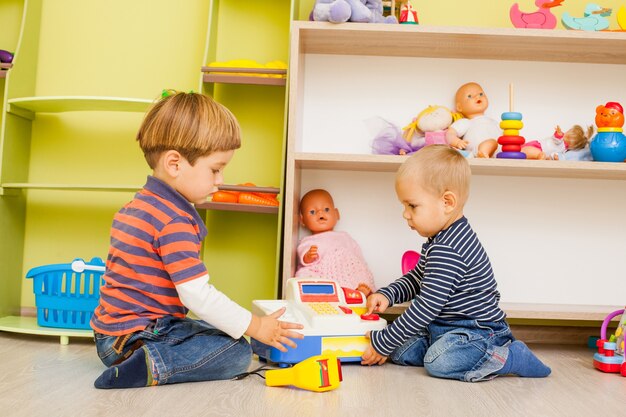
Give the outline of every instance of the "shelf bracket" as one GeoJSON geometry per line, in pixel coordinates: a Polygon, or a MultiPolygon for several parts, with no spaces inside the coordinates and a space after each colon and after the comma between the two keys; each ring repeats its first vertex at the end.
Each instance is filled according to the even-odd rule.
{"type": "Polygon", "coordinates": [[[35,119],[35,113],[31,111],[22,108],[11,104],[9,102],[7,112],[31,121],[35,119]]]}

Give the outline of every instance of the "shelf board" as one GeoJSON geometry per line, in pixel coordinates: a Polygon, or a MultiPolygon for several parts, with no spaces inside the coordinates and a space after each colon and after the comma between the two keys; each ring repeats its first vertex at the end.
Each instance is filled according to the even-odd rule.
{"type": "Polygon", "coordinates": [[[47,336],[57,336],[61,337],[61,344],[67,344],[68,339],[69,337],[92,338],[94,334],[92,330],[70,329],[47,327],[42,327],[37,324],[37,317],[17,316],[6,316],[1,318],[0,319],[0,331],[5,331],[9,332],[27,334],[47,336]]]}
{"type": "Polygon", "coordinates": [[[0,63],[0,79],[3,78],[5,78],[7,74],[9,69],[14,65],[10,63],[0,63]]]}
{"type": "MultiPolygon", "coordinates": [[[[558,320],[567,321],[603,321],[607,315],[613,311],[625,308],[621,306],[582,305],[560,304],[520,303],[506,303],[504,302],[499,305],[505,312],[508,319],[558,320]]],[[[390,307],[384,314],[397,315],[402,314],[408,307],[410,303],[403,303],[390,307]]]]}
{"type": "Polygon", "coordinates": [[[276,214],[278,213],[278,206],[251,205],[252,204],[227,203],[213,202],[208,202],[194,205],[198,209],[218,210],[227,211],[248,212],[253,213],[276,214]]]}
{"type": "Polygon", "coordinates": [[[294,23],[294,31],[299,31],[300,53],[309,54],[330,54],[376,56],[422,57],[441,58],[474,59],[489,59],[519,61],[537,61],[615,64],[626,64],[626,32],[596,32],[560,30],[460,27],[442,27],[422,25],[398,25],[355,23],[347,25],[337,25],[326,22],[314,22],[300,21],[294,23]]]}
{"type": "Polygon", "coordinates": [[[153,100],[133,98],[106,97],[86,96],[42,96],[40,97],[32,97],[14,98],[8,100],[9,107],[8,111],[18,114],[25,111],[34,113],[41,112],[57,113],[61,112],[80,111],[110,111],[133,112],[145,112],[153,102],[153,100]]]}
{"type": "Polygon", "coordinates": [[[228,191],[251,192],[268,193],[272,194],[276,194],[280,193],[280,188],[270,187],[244,186],[245,185],[221,185],[217,187],[219,190],[228,191]]]}
{"type": "Polygon", "coordinates": [[[286,85],[286,75],[287,71],[285,69],[251,68],[221,67],[215,67],[203,66],[202,69],[204,82],[217,83],[249,84],[262,85],[275,85],[282,86],[286,85]],[[280,77],[269,77],[266,75],[280,75],[280,77]],[[243,74],[251,74],[249,75],[241,75],[243,74]]]}
{"type": "Polygon", "coordinates": [[[0,188],[9,189],[25,189],[48,190],[82,191],[96,191],[135,192],[141,189],[141,186],[108,185],[89,185],[67,184],[53,184],[31,183],[6,183],[0,184],[0,188]]]}
{"type": "MultiPolygon", "coordinates": [[[[626,163],[618,163],[582,161],[521,160],[490,158],[491,159],[472,158],[468,159],[473,174],[478,175],[540,177],[596,179],[626,180],[626,163]]],[[[404,156],[387,155],[304,153],[295,153],[294,157],[296,166],[301,169],[345,170],[357,171],[395,172],[408,157],[404,156]]]]}

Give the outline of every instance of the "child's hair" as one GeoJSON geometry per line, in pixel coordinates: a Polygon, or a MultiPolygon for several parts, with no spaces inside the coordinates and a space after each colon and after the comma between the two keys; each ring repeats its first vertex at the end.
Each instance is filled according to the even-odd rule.
{"type": "Polygon", "coordinates": [[[569,138],[569,145],[568,150],[577,150],[582,149],[586,146],[593,135],[594,131],[594,126],[588,126],[586,132],[584,130],[580,125],[575,125],[564,134],[569,138]]]}
{"type": "Polygon", "coordinates": [[[239,125],[234,115],[224,106],[205,95],[191,92],[187,93],[169,90],[164,92],[163,97],[147,113],[137,135],[137,139],[149,166],[154,169],[159,158],[162,153],[169,150],[176,150],[193,166],[198,158],[216,152],[238,149],[241,145],[240,130],[239,125]]]}
{"type": "Polygon", "coordinates": [[[471,170],[465,157],[457,151],[446,145],[429,145],[416,152],[403,163],[396,174],[396,181],[408,179],[418,180],[420,185],[439,196],[448,191],[455,193],[461,206],[465,204],[469,195],[471,170]]]}

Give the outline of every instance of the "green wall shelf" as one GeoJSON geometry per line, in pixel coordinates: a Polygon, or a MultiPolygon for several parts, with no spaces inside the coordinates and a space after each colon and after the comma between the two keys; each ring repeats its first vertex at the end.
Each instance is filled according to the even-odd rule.
{"type": "Polygon", "coordinates": [[[68,345],[70,337],[93,338],[94,333],[90,330],[68,329],[37,326],[37,317],[19,316],[6,316],[0,318],[0,331],[7,331],[15,333],[20,333],[47,336],[59,336],[61,345],[68,345]]]}
{"type": "Polygon", "coordinates": [[[246,68],[226,67],[218,67],[202,66],[203,82],[218,83],[247,84],[264,85],[285,86],[287,70],[283,69],[246,68]],[[272,77],[269,75],[275,75],[272,77]]]}
{"type": "Polygon", "coordinates": [[[110,111],[133,112],[145,112],[153,102],[153,100],[133,98],[105,97],[87,96],[49,96],[45,97],[29,97],[8,99],[8,112],[20,115],[23,111],[34,113],[40,112],[44,113],[55,113],[77,111],[110,111]]]}

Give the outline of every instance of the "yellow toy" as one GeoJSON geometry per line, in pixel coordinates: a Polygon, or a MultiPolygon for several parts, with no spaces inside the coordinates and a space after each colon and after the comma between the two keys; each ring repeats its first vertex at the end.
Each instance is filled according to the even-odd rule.
{"type": "Polygon", "coordinates": [[[622,30],[626,31],[626,6],[621,6],[617,14],[617,22],[619,26],[622,30]]]}
{"type": "Polygon", "coordinates": [[[338,388],[342,380],[341,365],[339,359],[333,355],[315,355],[301,362],[290,368],[277,370],[269,370],[265,372],[266,386],[285,386],[289,385],[310,391],[321,392],[329,391],[338,388]]]}

